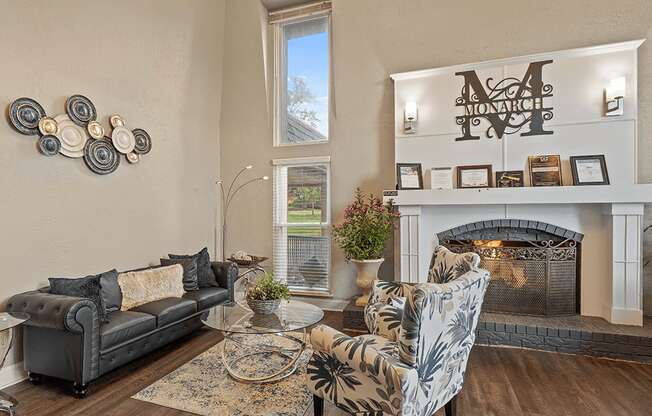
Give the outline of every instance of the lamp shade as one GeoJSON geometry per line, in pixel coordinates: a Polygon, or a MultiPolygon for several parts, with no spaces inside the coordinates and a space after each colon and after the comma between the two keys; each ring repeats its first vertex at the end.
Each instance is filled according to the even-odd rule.
{"type": "Polygon", "coordinates": [[[410,121],[416,120],[417,118],[417,104],[414,102],[407,102],[405,106],[405,120],[410,121]]]}
{"type": "Polygon", "coordinates": [[[612,99],[621,97],[625,97],[626,93],[626,77],[619,77],[611,80],[608,88],[607,89],[607,95],[608,99],[612,99]]]}

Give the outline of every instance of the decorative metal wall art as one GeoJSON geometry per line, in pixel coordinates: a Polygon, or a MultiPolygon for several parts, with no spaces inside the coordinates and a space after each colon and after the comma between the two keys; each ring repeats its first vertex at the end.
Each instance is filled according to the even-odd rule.
{"type": "Polygon", "coordinates": [[[31,98],[18,98],[9,105],[9,117],[11,125],[21,134],[40,136],[37,145],[40,152],[46,156],[54,156],[59,153],[70,158],[84,158],[84,162],[92,172],[102,175],[114,172],[120,166],[120,155],[124,154],[127,160],[132,164],[140,161],[140,157],[150,152],[152,145],[151,138],[145,130],[139,128],[131,130],[125,127],[125,120],[120,115],[113,115],[109,118],[112,129],[110,137],[106,137],[106,131],[97,118],[97,112],[95,106],[86,96],[76,94],[68,98],[65,105],[66,113],[51,117],[47,116],[42,106],[31,98]]]}
{"type": "Polygon", "coordinates": [[[531,62],[522,80],[513,77],[509,77],[494,83],[494,78],[487,78],[483,86],[475,70],[456,72],[455,75],[464,77],[464,84],[461,90],[461,96],[456,99],[456,106],[464,109],[464,115],[456,116],[456,124],[461,126],[462,135],[455,140],[477,140],[481,137],[471,134],[471,127],[478,127],[483,119],[487,120],[490,124],[486,131],[486,135],[489,139],[495,136],[500,139],[505,134],[514,134],[520,131],[524,126],[529,124],[529,131],[520,133],[521,136],[550,135],[554,131],[544,130],[543,122],[553,118],[553,107],[546,106],[544,99],[552,96],[553,87],[549,84],[545,84],[542,80],[542,67],[553,62],[553,60],[531,62]]]}

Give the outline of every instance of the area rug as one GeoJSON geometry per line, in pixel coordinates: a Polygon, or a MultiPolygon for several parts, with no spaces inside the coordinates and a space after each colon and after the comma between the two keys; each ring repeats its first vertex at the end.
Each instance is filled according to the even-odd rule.
{"type": "MultiPolygon", "coordinates": [[[[230,377],[222,363],[221,347],[223,341],[134,395],[134,399],[205,416],[298,416],[303,415],[312,402],[312,395],[306,387],[304,379],[306,367],[311,351],[305,350],[298,362],[296,373],[283,380],[264,384],[241,383],[230,377]]],[[[279,364],[277,357],[269,355],[253,359],[247,363],[243,362],[241,370],[258,370],[261,375],[274,364],[279,364]]],[[[279,344],[278,338],[266,336],[249,336],[249,339],[259,342],[279,344]]]]}

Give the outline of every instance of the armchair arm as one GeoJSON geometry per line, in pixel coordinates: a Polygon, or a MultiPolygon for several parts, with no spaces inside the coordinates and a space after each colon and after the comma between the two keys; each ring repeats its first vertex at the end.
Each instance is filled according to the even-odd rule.
{"type": "Polygon", "coordinates": [[[60,295],[56,295],[39,291],[31,291],[16,295],[9,299],[7,306],[8,312],[27,312],[31,318],[24,325],[64,330],[76,333],[83,333],[84,327],[99,329],[97,306],[92,301],[82,298],[60,295]]]}
{"type": "Polygon", "coordinates": [[[361,338],[354,338],[325,325],[320,325],[311,330],[310,341],[315,353],[319,353],[329,355],[341,363],[345,364],[354,370],[365,374],[381,385],[395,388],[399,394],[402,385],[412,378],[417,378],[416,370],[404,364],[398,359],[382,353],[368,340],[361,338]]]}
{"type": "Polygon", "coordinates": [[[211,266],[216,278],[216,281],[220,287],[228,289],[229,293],[229,299],[231,302],[234,301],[234,291],[235,283],[238,278],[238,273],[239,271],[237,266],[235,263],[228,261],[222,262],[212,262],[211,266]]]}

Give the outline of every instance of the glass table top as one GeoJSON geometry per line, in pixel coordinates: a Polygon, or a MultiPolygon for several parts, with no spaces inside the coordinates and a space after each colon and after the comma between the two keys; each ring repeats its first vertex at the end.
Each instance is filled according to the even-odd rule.
{"type": "Polygon", "coordinates": [[[234,302],[216,306],[210,309],[207,317],[201,320],[209,327],[227,332],[249,334],[261,334],[285,332],[299,330],[320,322],[324,315],[321,309],[313,305],[300,301],[291,300],[282,302],[279,307],[274,313],[267,315],[255,314],[247,307],[234,302]]]}
{"type": "Polygon", "coordinates": [[[0,331],[4,331],[10,329],[19,325],[30,319],[30,315],[26,313],[18,312],[0,312],[0,331]]]}

